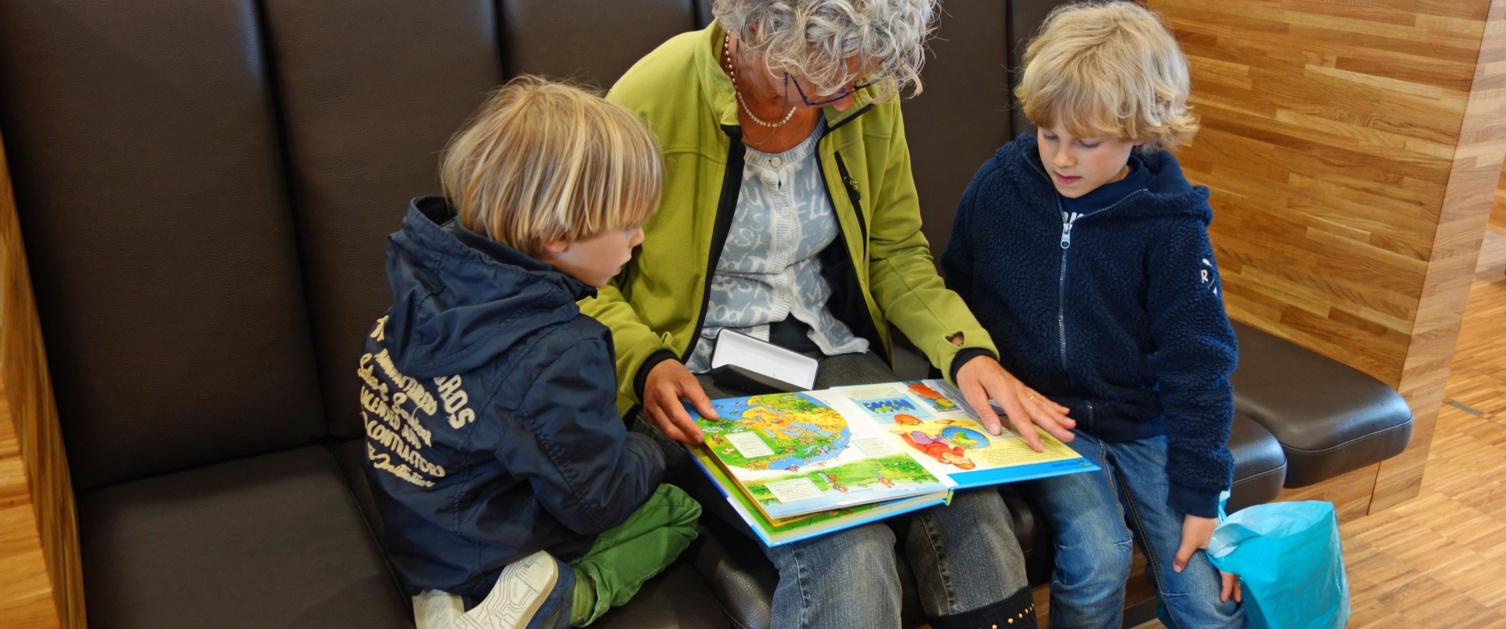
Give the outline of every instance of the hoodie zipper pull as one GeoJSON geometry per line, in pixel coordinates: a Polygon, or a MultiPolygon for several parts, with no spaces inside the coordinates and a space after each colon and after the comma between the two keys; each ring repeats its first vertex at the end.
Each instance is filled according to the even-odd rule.
{"type": "Polygon", "coordinates": [[[1070,232],[1076,220],[1081,217],[1081,213],[1070,213],[1062,211],[1063,223],[1060,245],[1063,250],[1070,248],[1070,232]]]}

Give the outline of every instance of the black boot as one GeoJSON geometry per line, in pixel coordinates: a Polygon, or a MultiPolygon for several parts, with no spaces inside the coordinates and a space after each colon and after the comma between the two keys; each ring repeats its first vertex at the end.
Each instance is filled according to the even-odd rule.
{"type": "Polygon", "coordinates": [[[931,619],[931,629],[1013,629],[1021,627],[1032,629],[1037,627],[1035,607],[1030,589],[1026,587],[1003,600],[979,609],[931,619]]]}

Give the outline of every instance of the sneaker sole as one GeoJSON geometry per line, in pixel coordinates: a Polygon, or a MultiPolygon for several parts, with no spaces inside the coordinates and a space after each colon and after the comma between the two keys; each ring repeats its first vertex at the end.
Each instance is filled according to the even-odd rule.
{"type": "Polygon", "coordinates": [[[517,560],[505,567],[492,591],[482,602],[451,625],[456,629],[525,629],[551,593],[558,581],[559,571],[557,561],[546,552],[540,551],[521,559],[517,560]]]}

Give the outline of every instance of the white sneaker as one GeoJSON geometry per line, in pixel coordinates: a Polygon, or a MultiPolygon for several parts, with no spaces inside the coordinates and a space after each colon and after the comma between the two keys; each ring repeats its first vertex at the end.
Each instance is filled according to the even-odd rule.
{"type": "Polygon", "coordinates": [[[437,590],[427,590],[412,598],[417,629],[525,629],[548,598],[557,583],[559,570],[557,561],[545,551],[539,551],[506,566],[488,596],[469,612],[465,612],[462,597],[437,590]]]}

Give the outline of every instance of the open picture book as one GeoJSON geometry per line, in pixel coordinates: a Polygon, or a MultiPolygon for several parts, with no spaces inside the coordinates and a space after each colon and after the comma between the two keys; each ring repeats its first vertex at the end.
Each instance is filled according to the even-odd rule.
{"type": "Polygon", "coordinates": [[[704,419],[690,409],[705,436],[705,444],[690,449],[695,461],[766,544],[773,546],[948,502],[954,490],[1095,470],[1099,468],[1051,435],[1036,427],[1044,452],[1034,452],[1006,420],[1002,435],[990,436],[957,389],[942,380],[922,380],[713,400],[720,419],[704,419]]]}

